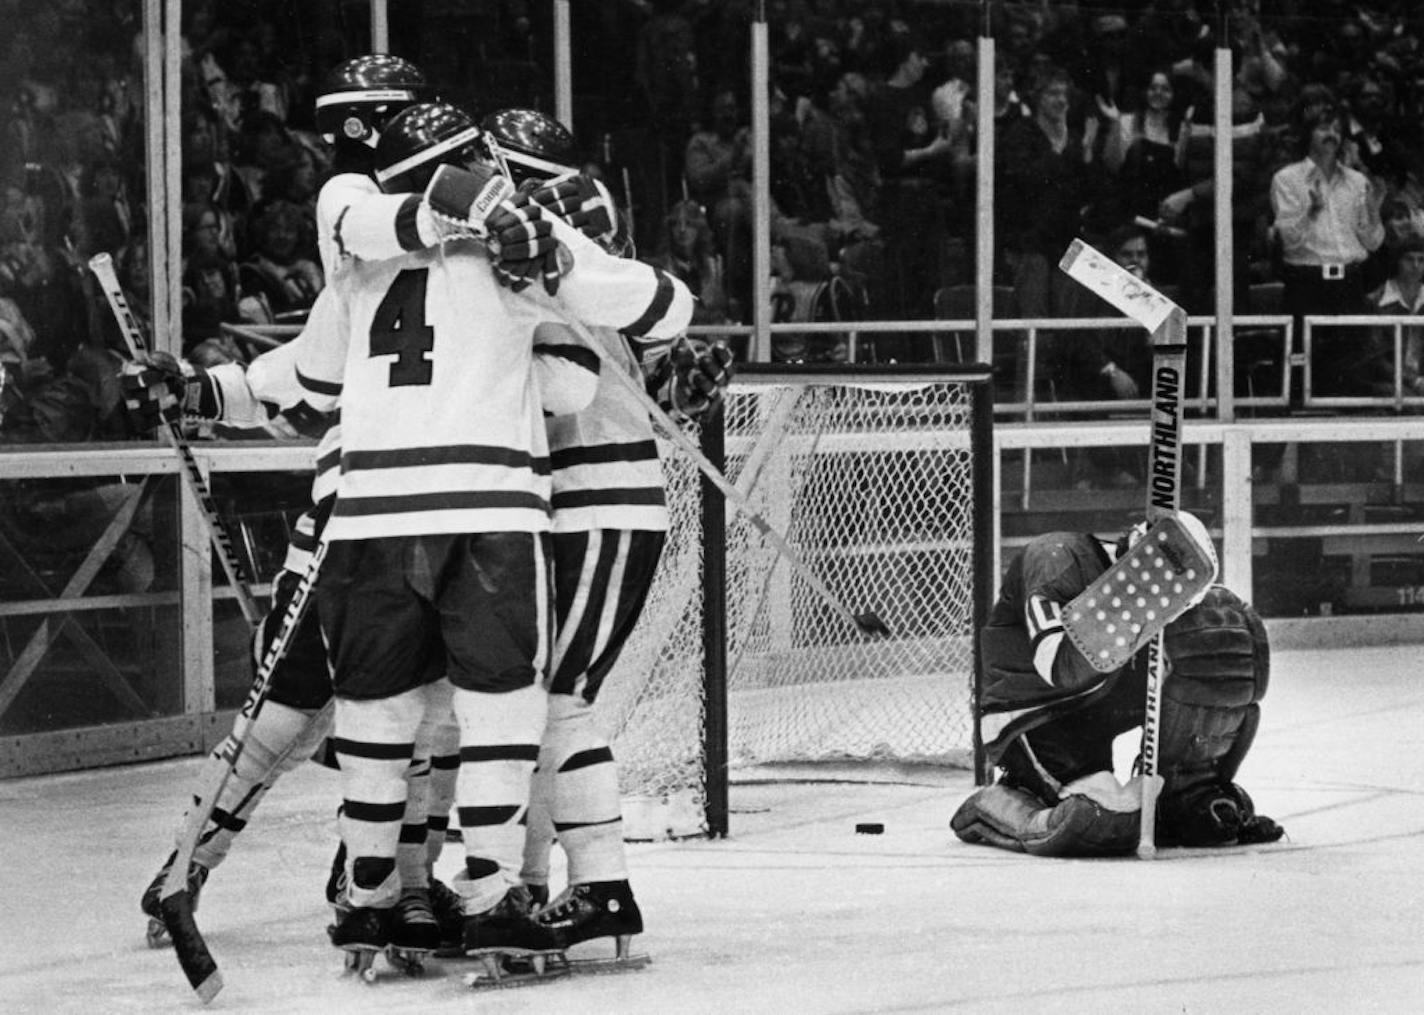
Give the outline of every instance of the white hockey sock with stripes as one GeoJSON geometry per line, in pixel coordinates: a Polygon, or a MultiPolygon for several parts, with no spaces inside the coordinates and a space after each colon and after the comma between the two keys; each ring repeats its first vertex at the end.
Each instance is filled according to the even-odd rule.
{"type": "MultiPolygon", "coordinates": [[[[267,792],[280,776],[308,759],[325,738],[330,726],[329,719],[313,725],[314,711],[303,711],[268,699],[263,705],[247,734],[245,744],[232,773],[218,799],[194,854],[194,861],[210,869],[225,860],[233,842],[267,792]]],[[[225,740],[219,750],[230,750],[230,741],[225,740]]]]}
{"type": "Polygon", "coordinates": [[[412,761],[415,737],[424,713],[426,697],[423,687],[385,699],[367,700],[336,699],[334,742],[342,772],[343,804],[339,830],[347,851],[346,870],[351,905],[381,908],[394,905],[401,889],[395,866],[402,824],[406,814],[408,770],[412,761]]]}
{"type": "MultiPolygon", "coordinates": [[[[524,847],[524,855],[520,878],[525,884],[548,886],[550,878],[550,861],[552,848],[556,840],[552,812],[554,788],[554,764],[549,751],[546,726],[545,740],[540,749],[538,764],[533,776],[524,847]]],[[[550,701],[550,722],[552,722],[553,697],[550,701]]]]}
{"type": "Polygon", "coordinates": [[[593,706],[579,696],[551,695],[544,747],[553,775],[552,815],[554,831],[568,858],[568,884],[626,880],[628,875],[622,836],[621,804],[617,771],[611,748],[595,720],[593,706]]]}
{"type": "Polygon", "coordinates": [[[433,740],[426,823],[426,862],[428,870],[433,870],[445,847],[452,810],[455,804],[456,790],[460,763],[459,754],[459,727],[450,705],[445,721],[437,731],[433,740]]]}
{"type": "Polygon", "coordinates": [[[466,913],[478,913],[498,902],[510,885],[517,884],[532,777],[546,716],[548,695],[540,683],[512,692],[494,693],[455,689],[454,706],[461,733],[461,764],[456,794],[468,868],[453,885],[466,899],[466,913]]]}

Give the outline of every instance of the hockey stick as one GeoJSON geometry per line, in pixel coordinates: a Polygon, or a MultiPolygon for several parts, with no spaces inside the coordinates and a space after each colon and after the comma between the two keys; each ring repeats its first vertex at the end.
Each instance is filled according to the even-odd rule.
{"type": "MultiPolygon", "coordinates": [[[[1181,463],[1182,392],[1185,379],[1186,339],[1186,316],[1182,308],[1081,240],[1074,240],[1059,265],[1065,272],[1151,332],[1153,358],[1151,395],[1153,402],[1150,418],[1147,516],[1149,521],[1179,512],[1182,486],[1181,463]]],[[[1142,859],[1154,858],[1156,807],[1163,781],[1159,768],[1162,687],[1165,679],[1164,635],[1159,633],[1148,642],[1147,679],[1141,750],[1141,807],[1137,856],[1142,859]]]]}
{"type": "Polygon", "coordinates": [[[617,380],[644,408],[658,425],[664,429],[677,448],[691,460],[724,497],[725,501],[742,515],[785,558],[789,565],[833,610],[867,637],[888,637],[892,632],[877,613],[871,610],[854,613],[830,589],[786,540],[755,508],[748,497],[729,481],[635,379],[629,375],[585,325],[570,316],[566,321],[584,343],[590,346],[617,380]]]}
{"type": "MultiPolygon", "coordinates": [[[[182,462],[182,477],[201,509],[221,566],[235,595],[241,613],[251,628],[256,628],[261,620],[261,613],[245,578],[235,553],[232,540],[221,520],[210,490],[177,420],[168,420],[162,430],[182,462]]],[[[131,357],[137,359],[145,349],[145,341],[120,286],[111,256],[105,251],[90,257],[89,266],[99,282],[126,343],[131,357]]]]}
{"type": "MultiPolygon", "coordinates": [[[[163,922],[173,942],[176,956],[191,986],[204,1003],[211,1001],[223,986],[222,976],[195,922],[193,900],[187,886],[187,872],[205,827],[246,745],[247,736],[266,699],[276,667],[283,660],[308,608],[328,544],[319,540],[308,566],[288,603],[279,628],[258,666],[249,694],[234,721],[231,732],[206,761],[199,788],[180,833],[178,846],[159,898],[163,922]]],[[[287,757],[285,751],[268,770],[273,770],[287,757]]],[[[329,701],[324,709],[333,708],[329,701]]]]}

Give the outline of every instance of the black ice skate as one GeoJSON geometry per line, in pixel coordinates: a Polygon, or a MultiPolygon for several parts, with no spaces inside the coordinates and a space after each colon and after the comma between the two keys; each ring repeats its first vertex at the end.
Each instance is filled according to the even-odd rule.
{"type": "Polygon", "coordinates": [[[368,983],[375,982],[374,960],[377,954],[386,951],[392,944],[396,910],[365,907],[350,907],[328,930],[332,943],[346,952],[345,968],[348,973],[355,973],[368,983]]]}
{"type": "Polygon", "coordinates": [[[464,951],[466,955],[478,959],[483,971],[467,976],[465,982],[471,987],[512,986],[558,977],[568,971],[561,967],[561,945],[558,937],[531,917],[528,893],[521,888],[510,890],[496,906],[483,913],[466,917],[464,924],[464,951]],[[549,966],[549,959],[557,960],[555,966],[549,966]]]}
{"type": "Polygon", "coordinates": [[[651,961],[647,955],[634,956],[630,950],[632,937],[643,932],[642,916],[627,880],[573,884],[534,916],[537,921],[555,934],[565,949],[585,941],[601,938],[614,939],[615,953],[613,958],[580,958],[567,960],[572,967],[590,969],[639,968],[651,961]]]}
{"type": "MultiPolygon", "coordinates": [[[[160,903],[164,883],[176,857],[176,851],[171,853],[160,870],[145,890],[140,901],[141,910],[149,919],[146,936],[149,947],[162,947],[172,943],[162,917],[160,903]]],[[[194,911],[197,907],[200,892],[209,874],[209,869],[194,861],[189,866],[187,888],[194,911]]]]}
{"type": "Polygon", "coordinates": [[[333,909],[334,917],[339,921],[349,908],[347,890],[348,886],[345,868],[346,852],[344,842],[340,842],[334,855],[325,891],[326,899],[333,909]]]}
{"type": "Polygon", "coordinates": [[[439,928],[440,943],[436,952],[437,956],[448,957],[463,955],[464,916],[461,897],[452,889],[438,879],[432,877],[430,881],[429,894],[431,906],[439,928]]]}
{"type": "Polygon", "coordinates": [[[392,965],[409,975],[418,975],[424,971],[424,960],[441,945],[441,930],[432,907],[430,893],[427,889],[419,887],[405,888],[394,910],[387,956],[392,965]]]}

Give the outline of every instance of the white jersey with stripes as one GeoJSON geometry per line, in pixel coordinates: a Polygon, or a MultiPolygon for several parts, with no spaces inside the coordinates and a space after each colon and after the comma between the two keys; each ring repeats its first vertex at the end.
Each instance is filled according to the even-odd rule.
{"type": "MultiPolygon", "coordinates": [[[[363,260],[361,205],[353,205],[342,222],[347,259],[333,281],[348,314],[344,368],[341,374],[342,450],[338,499],[325,535],[332,540],[430,533],[550,530],[552,488],[542,406],[533,371],[534,346],[550,347],[548,327],[571,317],[587,325],[624,329],[653,341],[680,333],[691,313],[691,296],[683,286],[647,265],[615,258],[559,221],[554,227],[572,263],[556,301],[534,285],[519,295],[497,284],[480,243],[459,241],[379,261],[363,260]]],[[[328,349],[319,358],[299,358],[295,371],[310,384],[337,380],[320,372],[331,363],[328,349]]],[[[417,234],[388,229],[398,216],[378,219],[388,225],[378,239],[421,243],[417,234]]],[[[570,343],[569,350],[592,359],[592,350],[570,343]]]]}

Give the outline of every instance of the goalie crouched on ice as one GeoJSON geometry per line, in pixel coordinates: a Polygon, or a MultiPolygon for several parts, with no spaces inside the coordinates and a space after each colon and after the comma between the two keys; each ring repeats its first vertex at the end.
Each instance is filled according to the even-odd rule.
{"type": "MultiPolygon", "coordinates": [[[[974,792],[955,812],[950,825],[961,840],[1045,856],[1084,856],[1130,854],[1138,841],[1140,795],[1136,777],[1125,787],[1113,775],[1113,739],[1143,723],[1148,654],[1142,637],[1125,665],[1105,673],[1094,667],[1065,633],[1063,618],[1069,604],[1105,573],[1146,528],[1140,524],[1112,544],[1087,533],[1052,532],[1034,538],[1011,563],[981,636],[983,726],[988,756],[1001,772],[998,782],[974,792]]],[[[1219,583],[1207,588],[1196,603],[1165,626],[1166,661],[1159,749],[1164,786],[1158,802],[1158,845],[1214,846],[1275,841],[1284,833],[1273,820],[1256,814],[1250,796],[1232,781],[1255,736],[1269,676],[1269,651],[1265,627],[1252,607],[1219,583]]],[[[1205,538],[1201,523],[1184,512],[1180,517],[1205,538]]]]}

